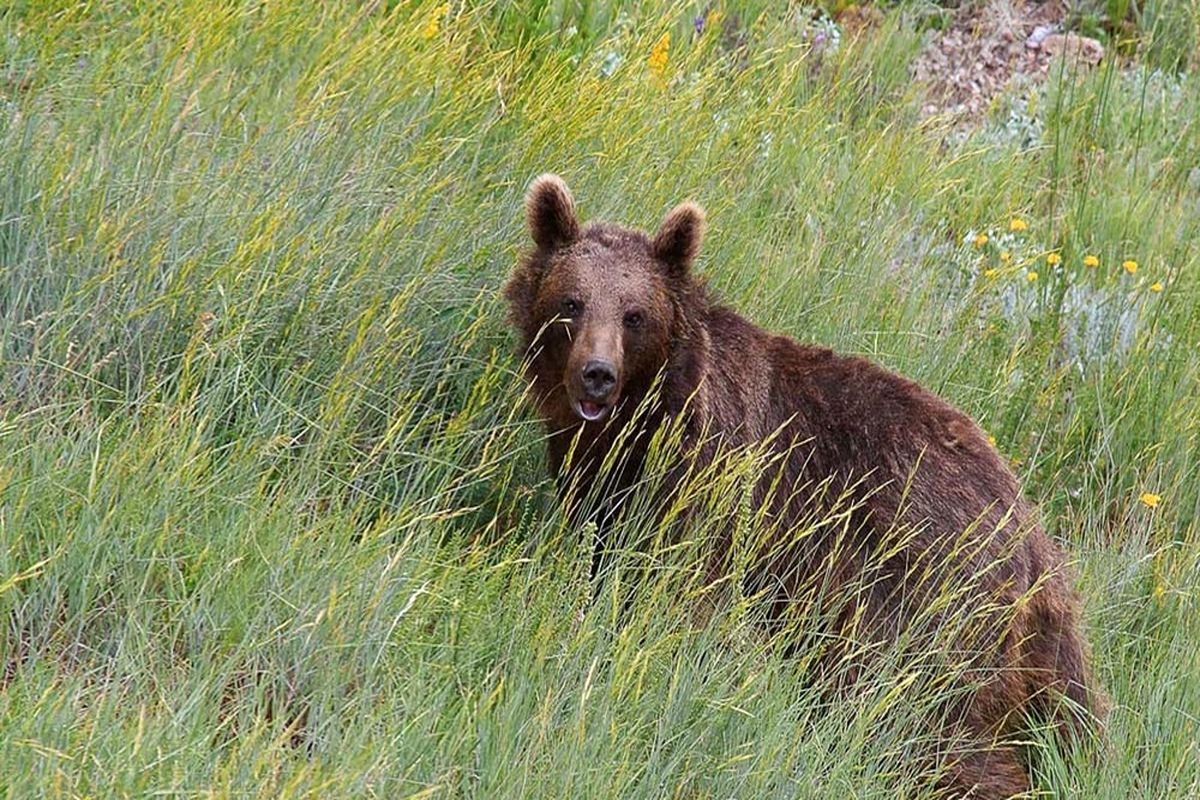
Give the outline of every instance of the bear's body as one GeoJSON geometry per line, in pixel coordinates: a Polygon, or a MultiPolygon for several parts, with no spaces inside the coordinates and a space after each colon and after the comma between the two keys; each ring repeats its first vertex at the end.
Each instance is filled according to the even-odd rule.
{"type": "MultiPolygon", "coordinates": [[[[690,459],[705,462],[733,449],[767,442],[781,457],[779,470],[764,473],[755,496],[780,537],[792,527],[850,502],[841,531],[777,547],[753,563],[748,579],[782,621],[796,598],[812,596],[814,586],[857,586],[833,611],[834,642],[824,658],[841,666],[840,681],[856,679],[850,650],[936,629],[949,611],[974,613],[944,657],[969,666],[959,677],[965,689],[939,719],[946,739],[962,737],[980,746],[941,753],[945,787],[957,796],[999,798],[1029,789],[1028,776],[1015,749],[990,743],[1019,730],[1028,715],[1055,725],[1073,739],[1102,714],[1103,698],[1092,684],[1086,646],[1078,631],[1077,606],[1060,553],[1023,501],[1015,477],[969,418],[918,385],[871,363],[768,333],[712,300],[689,272],[702,235],[703,214],[689,203],[672,211],[655,237],[602,223],[580,228],[569,192],[559,178],[543,175],[531,187],[526,206],[536,248],[518,267],[506,288],[511,320],[522,334],[536,402],[548,429],[550,462],[557,473],[590,480],[657,377],[661,389],[640,430],[624,437],[626,470],[607,479],[606,491],[619,491],[636,479],[650,434],[661,422],[681,417],[690,459]],[[928,600],[957,592],[956,608],[938,609],[928,600]]],[[[714,568],[719,571],[729,542],[715,542],[714,568]]]]}

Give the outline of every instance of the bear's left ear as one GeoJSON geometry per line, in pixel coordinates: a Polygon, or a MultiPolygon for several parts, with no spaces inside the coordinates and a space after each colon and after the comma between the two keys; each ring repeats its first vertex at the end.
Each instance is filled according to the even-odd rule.
{"type": "Polygon", "coordinates": [[[705,213],[701,207],[691,202],[685,202],[675,207],[664,219],[652,243],[652,255],[664,263],[672,276],[679,277],[686,275],[699,251],[705,228],[705,213]]]}

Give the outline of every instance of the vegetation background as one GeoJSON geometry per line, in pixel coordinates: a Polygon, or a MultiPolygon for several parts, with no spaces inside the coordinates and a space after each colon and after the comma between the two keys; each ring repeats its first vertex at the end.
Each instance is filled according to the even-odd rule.
{"type": "Polygon", "coordinates": [[[1076,24],[1110,39],[1109,57],[1094,71],[1061,64],[1047,84],[1016,89],[974,127],[922,116],[909,64],[950,11],[921,1],[883,6],[878,26],[856,38],[814,8],[766,2],[325,3],[295,0],[104,4],[19,0],[0,11],[0,788],[3,796],[766,797],[916,797],[929,793],[905,758],[923,734],[904,663],[882,671],[854,696],[830,706],[736,607],[696,633],[665,582],[649,579],[629,619],[618,625],[620,574],[589,603],[587,533],[567,527],[556,509],[497,290],[525,242],[520,197],[534,174],[553,169],[571,182],[584,214],[649,227],[685,197],[707,206],[712,227],[698,268],[724,298],[762,325],[873,358],[931,387],[978,419],[1018,470],[1052,533],[1074,557],[1099,673],[1115,704],[1100,757],[1064,759],[1040,741],[1039,789],[1071,797],[1193,797],[1200,794],[1200,277],[1200,93],[1196,2],[1075,2],[1076,24]]]}

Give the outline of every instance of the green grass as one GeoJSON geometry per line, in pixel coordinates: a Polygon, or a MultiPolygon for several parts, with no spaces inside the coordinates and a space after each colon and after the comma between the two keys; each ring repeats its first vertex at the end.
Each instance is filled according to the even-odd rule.
{"type": "MultiPolygon", "coordinates": [[[[497,290],[526,240],[519,202],[531,177],[551,169],[569,180],[585,215],[651,227],[674,202],[690,197],[707,207],[712,227],[698,268],[724,298],[766,327],[869,356],[930,386],[977,418],[1016,465],[1051,532],[1074,557],[1099,675],[1115,703],[1101,757],[1065,762],[1049,749],[1038,773],[1043,790],[1078,797],[1191,797],[1200,792],[1200,357],[1200,81],[1109,61],[1092,75],[1059,71],[1047,89],[1015,104],[1042,133],[1025,149],[998,118],[964,140],[938,121],[920,121],[907,67],[921,44],[902,8],[878,36],[821,59],[806,50],[793,19],[760,2],[733,9],[745,46],[691,33],[695,6],[536,3],[526,17],[492,4],[454,4],[433,30],[434,5],[188,2],[176,4],[19,3],[0,14],[0,791],[5,796],[764,797],[889,797],[927,793],[905,757],[920,745],[922,691],[899,654],[853,697],[830,706],[804,680],[804,662],[773,650],[739,605],[695,631],[668,568],[651,574],[622,622],[621,597],[640,572],[639,556],[589,604],[587,536],[561,519],[546,475],[538,426],[527,409],[497,290]],[[671,32],[667,73],[655,76],[646,59],[663,33],[671,32]]],[[[737,485],[737,472],[702,477],[695,490],[716,496],[737,485]]],[[[1169,53],[1197,47],[1186,37],[1162,44],[1169,53]]]]}

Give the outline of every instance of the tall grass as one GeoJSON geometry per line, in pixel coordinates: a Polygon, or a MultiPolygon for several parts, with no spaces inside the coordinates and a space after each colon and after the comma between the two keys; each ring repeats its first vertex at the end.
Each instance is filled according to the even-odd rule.
{"type": "MultiPolygon", "coordinates": [[[[965,138],[919,117],[907,67],[921,43],[898,11],[877,36],[820,55],[807,44],[794,16],[763,2],[727,7],[696,36],[693,4],[534,4],[522,15],[500,4],[247,4],[194,0],[176,4],[22,3],[0,14],[0,783],[10,797],[169,794],[432,797],[887,797],[928,793],[909,760],[922,746],[922,701],[899,658],[852,697],[832,704],[810,688],[803,659],[778,653],[738,606],[696,629],[690,598],[673,591],[668,544],[624,552],[624,566],[591,601],[588,531],[571,528],[556,509],[497,292],[525,239],[519,201],[531,176],[551,168],[569,179],[585,214],[647,227],[683,197],[706,205],[712,226],[699,267],[719,294],[764,326],[870,356],[929,385],[981,421],[1018,468],[1052,531],[1074,557],[1100,677],[1115,701],[1102,758],[1065,761],[1049,748],[1037,775],[1043,789],[1081,797],[1187,797],[1199,792],[1200,366],[1200,88],[1195,79],[1109,63],[1089,75],[1066,70],[1019,105],[1041,131],[1031,146],[1006,134],[1002,119],[965,138]],[[668,63],[659,72],[646,59],[669,33],[668,63]]],[[[733,469],[698,479],[696,491],[747,516],[733,469]]]]}

